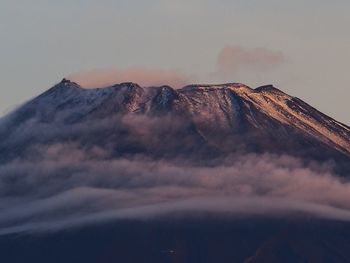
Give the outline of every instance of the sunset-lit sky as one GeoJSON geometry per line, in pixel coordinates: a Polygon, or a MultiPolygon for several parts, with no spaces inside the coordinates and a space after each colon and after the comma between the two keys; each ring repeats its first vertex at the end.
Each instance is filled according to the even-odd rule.
{"type": "Polygon", "coordinates": [[[93,78],[109,77],[119,74],[116,80],[137,75],[134,79],[149,84],[151,79],[159,77],[154,83],[166,81],[176,86],[192,82],[208,83],[241,82],[253,87],[270,83],[290,94],[303,99],[323,112],[350,125],[349,105],[350,97],[350,29],[350,0],[303,0],[235,0],[151,0],[147,1],[105,0],[0,0],[0,67],[1,77],[0,116],[26,100],[42,92],[66,76],[85,80],[94,86],[97,82],[93,78]],[[87,74],[72,74],[86,71],[90,72],[89,79],[87,74]]]}

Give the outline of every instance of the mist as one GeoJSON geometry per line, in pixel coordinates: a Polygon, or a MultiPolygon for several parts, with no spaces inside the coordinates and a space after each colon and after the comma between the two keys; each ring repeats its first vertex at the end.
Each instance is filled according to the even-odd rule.
{"type": "Polygon", "coordinates": [[[169,70],[139,67],[136,66],[125,69],[108,68],[104,69],[100,69],[92,70],[84,72],[80,72],[69,75],[67,78],[77,83],[85,88],[94,88],[105,87],[113,85],[119,83],[132,81],[142,86],[148,87],[149,86],[156,86],[169,85],[178,88],[180,88],[194,81],[194,77],[183,73],[177,70],[169,70]]]}

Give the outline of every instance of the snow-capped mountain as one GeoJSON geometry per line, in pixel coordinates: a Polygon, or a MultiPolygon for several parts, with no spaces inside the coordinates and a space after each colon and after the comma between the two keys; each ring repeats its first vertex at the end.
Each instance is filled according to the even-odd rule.
{"type": "Polygon", "coordinates": [[[44,144],[55,141],[73,141],[85,147],[99,146],[110,150],[111,157],[139,153],[161,158],[174,155],[206,158],[242,152],[262,152],[283,153],[319,160],[333,160],[340,163],[342,167],[348,163],[350,152],[350,128],[343,124],[323,114],[298,98],[293,97],[270,85],[260,87],[253,89],[243,84],[233,83],[218,85],[190,85],[178,90],[167,86],[145,88],[133,83],[124,83],[105,88],[93,89],[85,89],[73,82],[65,79],[52,88],[25,104],[2,121],[0,132],[5,139],[0,144],[0,149],[5,153],[2,158],[12,158],[23,153],[33,142],[44,144]]]}
{"type": "Polygon", "coordinates": [[[85,89],[73,82],[65,79],[53,87],[0,120],[0,251],[5,262],[133,262],[206,262],[348,262],[350,242],[349,179],[336,176],[350,176],[350,127],[330,118],[296,97],[291,96],[270,85],[253,89],[243,84],[233,83],[218,85],[190,85],[177,90],[168,86],[156,87],[142,87],[133,83],[123,83],[100,89],[85,89]]]}

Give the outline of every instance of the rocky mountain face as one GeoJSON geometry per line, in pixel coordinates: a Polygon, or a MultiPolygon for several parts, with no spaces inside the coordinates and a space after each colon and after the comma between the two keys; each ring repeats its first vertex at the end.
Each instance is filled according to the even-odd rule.
{"type": "Polygon", "coordinates": [[[252,89],[242,84],[204,85],[190,85],[178,90],[167,86],[144,88],[132,83],[124,83],[100,89],[83,89],[77,84],[65,79],[62,82],[30,101],[8,116],[0,124],[0,134],[3,139],[0,143],[1,159],[6,160],[20,156],[33,144],[46,144],[54,142],[74,142],[85,148],[98,146],[108,150],[108,157],[114,157],[141,154],[154,158],[165,158],[182,157],[197,160],[210,159],[244,152],[288,154],[301,157],[305,160],[331,161],[335,163],[337,171],[341,174],[348,170],[350,151],[350,128],[323,114],[298,98],[290,96],[270,85],[252,89]]]}

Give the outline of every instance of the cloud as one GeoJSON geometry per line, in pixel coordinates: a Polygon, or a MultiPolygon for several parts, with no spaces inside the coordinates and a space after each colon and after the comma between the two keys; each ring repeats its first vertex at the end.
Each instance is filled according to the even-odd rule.
{"type": "MultiPolygon", "coordinates": [[[[77,83],[86,88],[93,88],[110,86],[117,83],[128,82],[133,82],[143,86],[157,86],[168,85],[176,88],[180,88],[198,81],[198,77],[192,74],[186,74],[178,70],[171,70],[151,68],[137,66],[126,68],[127,69],[111,68],[99,69],[71,74],[67,78],[77,83]]],[[[251,48],[234,45],[227,45],[219,51],[214,72],[205,74],[200,79],[220,80],[227,79],[231,80],[239,74],[244,74],[249,72],[249,76],[267,72],[281,65],[285,62],[285,55],[280,51],[263,48],[251,48]]]]}
{"type": "Polygon", "coordinates": [[[115,68],[94,70],[72,74],[67,77],[69,79],[76,82],[82,86],[86,88],[106,87],[117,83],[128,82],[134,82],[142,86],[157,86],[168,85],[173,87],[180,88],[186,85],[191,83],[194,77],[181,73],[180,71],[174,70],[155,69],[140,67],[133,67],[126,69],[113,69],[115,68]]]}
{"type": "Polygon", "coordinates": [[[108,159],[99,157],[109,155],[102,149],[94,149],[86,150],[75,144],[64,143],[42,146],[37,152],[40,158],[32,159],[17,159],[0,167],[0,207],[2,212],[0,216],[0,234],[28,231],[52,230],[112,220],[133,218],[142,220],[157,217],[162,217],[174,214],[184,216],[209,212],[226,217],[249,216],[259,216],[276,217],[296,214],[305,214],[323,218],[342,220],[350,220],[350,183],[335,178],[328,166],[306,167],[300,159],[284,155],[280,156],[267,154],[260,155],[250,154],[226,158],[215,165],[210,166],[194,164],[180,160],[153,160],[146,156],[139,155],[131,158],[108,159]]]}
{"type": "MultiPolygon", "coordinates": [[[[152,117],[140,114],[115,115],[111,118],[94,118],[76,123],[53,122],[41,121],[39,117],[34,117],[13,129],[6,141],[0,144],[6,148],[18,150],[18,144],[28,148],[16,157],[0,163],[0,234],[14,233],[25,231],[45,231],[101,222],[106,220],[158,218],[177,214],[185,217],[192,214],[211,213],[227,217],[247,216],[274,217],[305,214],[323,218],[342,220],[350,220],[350,183],[334,175],[329,164],[315,162],[306,164],[305,160],[286,155],[242,153],[217,157],[206,164],[188,158],[195,154],[190,146],[199,144],[192,141],[197,138],[177,131],[188,131],[188,124],[179,117],[175,118],[169,115],[152,117]],[[173,155],[159,157],[157,150],[161,152],[169,152],[173,155]],[[121,154],[123,147],[129,147],[127,156],[121,154]],[[185,147],[189,147],[186,155],[179,154],[185,147]],[[107,138],[105,145],[103,138],[107,138]]],[[[61,116],[56,116],[56,120],[62,120],[61,116]]]]}
{"type": "Polygon", "coordinates": [[[230,45],[223,48],[219,53],[217,60],[217,70],[216,74],[224,76],[231,76],[236,74],[244,70],[249,70],[251,73],[256,72],[263,72],[274,68],[282,64],[285,60],[284,54],[280,51],[271,50],[264,48],[249,48],[238,46],[232,46],[230,45]]]}

